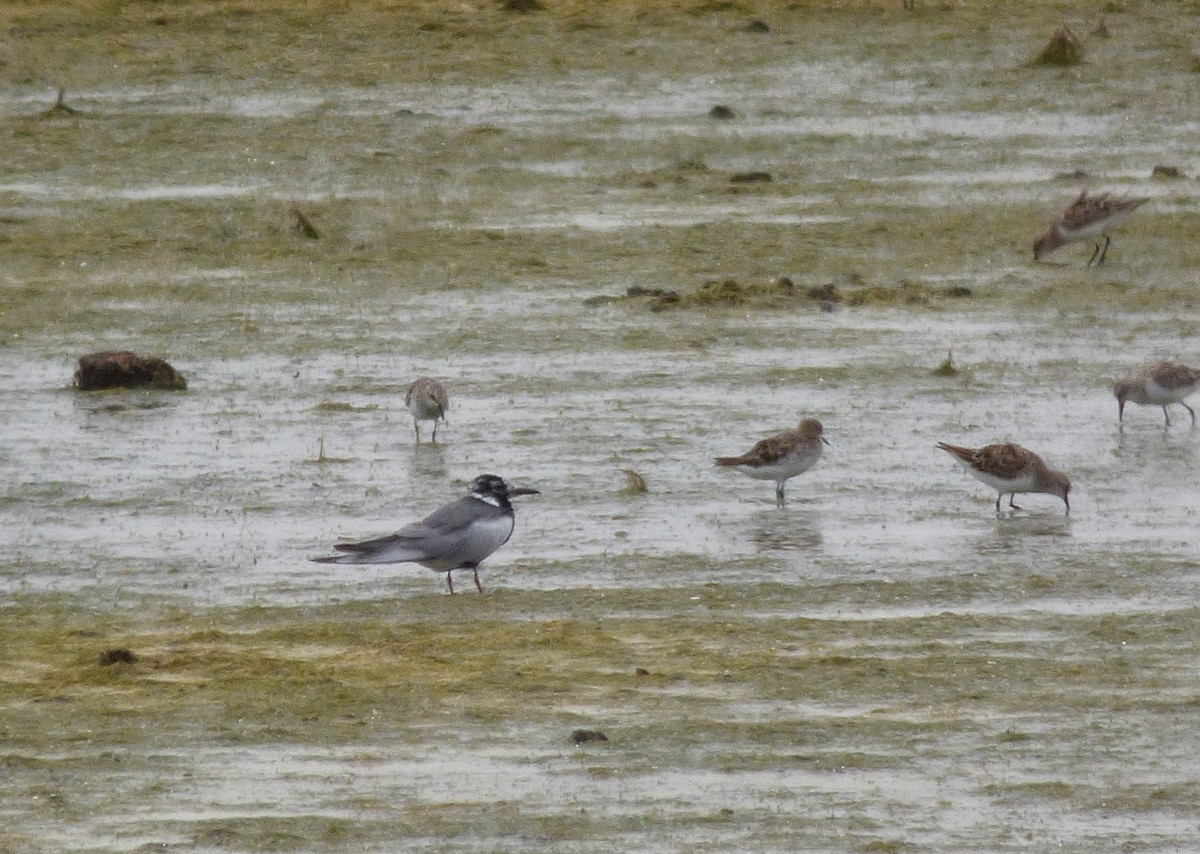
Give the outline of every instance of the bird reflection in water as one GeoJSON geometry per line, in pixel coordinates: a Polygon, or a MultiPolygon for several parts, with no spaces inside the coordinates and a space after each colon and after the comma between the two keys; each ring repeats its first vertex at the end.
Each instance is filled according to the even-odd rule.
{"type": "Polygon", "coordinates": [[[750,538],[761,551],[800,551],[820,549],[824,542],[818,523],[817,515],[810,511],[764,513],[755,523],[750,538]]]}

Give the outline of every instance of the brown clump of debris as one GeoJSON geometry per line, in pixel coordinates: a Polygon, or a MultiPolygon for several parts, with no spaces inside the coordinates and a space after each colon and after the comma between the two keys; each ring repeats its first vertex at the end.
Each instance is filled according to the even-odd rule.
{"type": "Polygon", "coordinates": [[[166,361],[153,357],[143,357],[128,351],[101,351],[81,357],[73,377],[73,385],[83,391],[117,388],[150,388],[170,390],[183,390],[187,388],[185,378],[166,361]]]}
{"type": "Polygon", "coordinates": [[[537,0],[504,0],[500,7],[502,11],[526,14],[537,12],[545,11],[545,6],[537,0]]]}
{"type": "Polygon", "coordinates": [[[605,742],[609,741],[607,735],[601,731],[584,729],[575,729],[571,735],[571,742],[575,745],[579,745],[596,742],[605,742]]]}
{"type": "Polygon", "coordinates": [[[744,283],[732,278],[708,281],[692,292],[631,286],[623,296],[595,296],[583,301],[589,307],[593,307],[641,301],[652,311],[680,308],[735,308],[776,309],[802,306],[816,302],[821,311],[833,311],[837,305],[862,306],[929,305],[948,298],[955,299],[973,296],[972,291],[963,285],[931,288],[919,282],[903,281],[892,287],[867,285],[858,274],[850,274],[845,289],[833,283],[801,289],[786,276],[764,283],[744,283]]]}
{"type": "Polygon", "coordinates": [[[773,178],[770,172],[758,170],[745,172],[735,173],[730,177],[730,182],[735,184],[744,183],[767,183],[772,182],[773,178]]]}
{"type": "Polygon", "coordinates": [[[121,647],[116,647],[105,650],[100,656],[98,662],[100,666],[109,667],[118,664],[135,664],[138,660],[137,655],[127,648],[121,647]]]}
{"type": "Polygon", "coordinates": [[[1082,44],[1068,26],[1062,25],[1056,29],[1049,42],[1037,57],[1032,61],[1032,65],[1045,66],[1064,67],[1074,65],[1082,62],[1084,52],[1082,44]]]}

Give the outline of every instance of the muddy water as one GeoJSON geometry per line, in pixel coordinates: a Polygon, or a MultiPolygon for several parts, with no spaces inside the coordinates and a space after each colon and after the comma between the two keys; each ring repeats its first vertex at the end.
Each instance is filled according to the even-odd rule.
{"type": "MultiPolygon", "coordinates": [[[[961,10],[652,9],[515,16],[430,7],[327,17],[186,6],[154,13],[29,8],[10,22],[2,103],[7,171],[0,184],[1,587],[4,593],[0,847],[10,850],[563,850],[1167,851],[1199,848],[1195,706],[1198,436],[1184,412],[1134,407],[1120,430],[1110,378],[1152,357],[1196,362],[1197,270],[1195,15],[1130,3],[1107,19],[1112,38],[1088,37],[1089,62],[1065,72],[1024,67],[1060,19],[1010,6],[996,19],[961,10]],[[339,538],[382,534],[454,497],[482,470],[543,490],[520,504],[516,535],[483,572],[486,594],[447,596],[440,577],[414,566],[330,570],[305,561],[339,538]],[[933,446],[1004,439],[1031,446],[1073,478],[1072,514],[1047,495],[997,517],[992,495],[933,446]],[[1031,237],[1079,189],[1078,168],[1094,187],[1152,197],[1115,239],[1106,267],[1088,271],[1083,245],[1034,266],[1031,237]],[[710,466],[805,415],[822,418],[832,446],[777,509],[771,487],[710,466]],[[188,376],[187,393],[76,393],[68,387],[75,358],[100,347],[162,354],[188,376]],[[445,378],[453,401],[437,445],[416,444],[401,397],[420,374],[445,378]],[[604,299],[636,286],[679,291],[682,303],[604,299]],[[746,299],[694,300],[705,284],[729,278],[746,299]],[[39,115],[59,82],[80,114],[39,115]],[[310,241],[291,229],[296,203],[323,235],[310,241]],[[609,741],[573,747],[575,728],[603,730],[609,741]],[[116,646],[136,654],[133,664],[97,665],[116,646]],[[1151,180],[1156,164],[1180,167],[1183,179],[1151,180]],[[623,468],[640,473],[649,490],[631,495],[623,468]],[[785,275],[794,290],[754,296],[785,275]],[[747,171],[769,171],[772,181],[732,182],[747,171]],[[707,116],[718,102],[736,111],[729,122],[707,116]],[[805,295],[832,283],[840,302],[805,295]],[[958,374],[934,374],[951,349],[958,374]]],[[[1096,23],[1072,9],[1081,35],[1096,23]]]]}

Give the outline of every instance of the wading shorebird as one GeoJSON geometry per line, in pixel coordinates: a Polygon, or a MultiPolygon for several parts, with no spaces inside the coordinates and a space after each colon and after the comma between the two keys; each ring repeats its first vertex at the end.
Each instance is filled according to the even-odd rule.
{"type": "Polygon", "coordinates": [[[1113,199],[1106,193],[1090,196],[1085,188],[1076,200],[1061,213],[1035,240],[1033,247],[1035,262],[1067,243],[1077,241],[1095,241],[1095,249],[1086,266],[1099,266],[1104,263],[1111,238],[1107,232],[1122,225],[1134,210],[1147,201],[1148,197],[1113,199]],[[1100,241],[1103,236],[1103,249],[1100,241]]]}
{"type": "Polygon", "coordinates": [[[1126,402],[1161,406],[1167,427],[1171,424],[1167,406],[1173,403],[1179,403],[1190,413],[1192,425],[1196,423],[1196,412],[1183,401],[1200,387],[1200,371],[1178,363],[1164,361],[1133,372],[1114,384],[1113,390],[1118,402],[1119,421],[1123,421],[1123,412],[1126,402]]]}
{"type": "Polygon", "coordinates": [[[805,418],[799,424],[797,429],[787,431],[759,440],[747,453],[733,457],[718,457],[714,463],[719,467],[730,467],[752,478],[776,481],[776,503],[782,507],[785,502],[785,485],[787,480],[812,468],[822,456],[823,448],[829,442],[824,438],[822,423],[814,418],[805,418]]]}
{"type": "Polygon", "coordinates": [[[1071,486],[1069,479],[1063,472],[1049,468],[1038,454],[1013,443],[992,444],[976,449],[972,449],[940,442],[936,447],[949,453],[973,476],[998,491],[995,507],[999,514],[1002,495],[1010,495],[1009,506],[1016,511],[1022,509],[1014,503],[1016,493],[1043,493],[1057,496],[1063,500],[1068,514],[1070,509],[1068,496],[1071,486]]]}
{"type": "Polygon", "coordinates": [[[448,589],[453,594],[451,572],[469,568],[473,573],[475,586],[482,593],[478,572],[479,564],[508,541],[515,527],[515,514],[510,499],[517,496],[539,494],[537,489],[515,487],[497,475],[483,474],[472,480],[467,496],[445,505],[422,520],[408,525],[391,535],[360,542],[335,544],[333,548],[346,554],[310,559],[317,563],[340,564],[381,564],[414,562],[436,572],[445,572],[448,589]]]}
{"type": "Polygon", "coordinates": [[[449,405],[448,394],[443,384],[438,380],[427,377],[420,377],[412,383],[405,396],[405,405],[413,417],[416,440],[420,442],[419,422],[423,420],[430,420],[434,422],[431,441],[436,443],[436,434],[439,420],[444,421],[449,405]]]}

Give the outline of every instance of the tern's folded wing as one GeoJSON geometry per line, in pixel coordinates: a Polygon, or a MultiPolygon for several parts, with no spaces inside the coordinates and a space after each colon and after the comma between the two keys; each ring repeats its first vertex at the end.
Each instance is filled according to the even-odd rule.
{"type": "Polygon", "coordinates": [[[416,523],[408,526],[391,535],[361,542],[335,544],[334,549],[346,553],[339,562],[356,563],[391,563],[423,560],[428,554],[427,546],[430,540],[438,538],[438,534],[416,523]]]}

